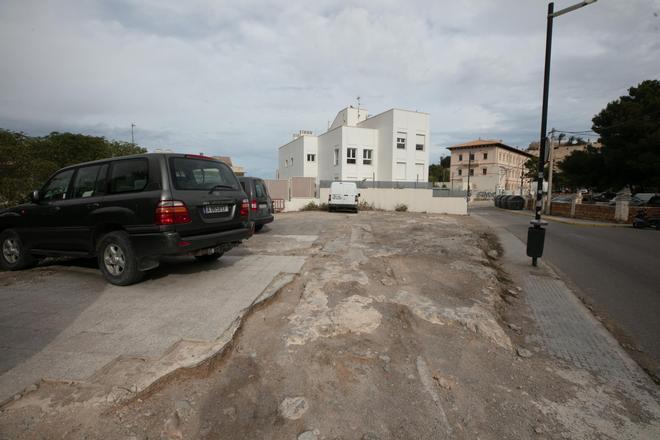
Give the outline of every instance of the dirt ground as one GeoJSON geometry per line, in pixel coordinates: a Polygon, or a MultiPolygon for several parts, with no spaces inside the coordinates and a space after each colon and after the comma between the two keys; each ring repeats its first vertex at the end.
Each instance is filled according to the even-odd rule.
{"type": "Polygon", "coordinates": [[[46,438],[217,439],[490,439],[521,438],[584,439],[655,438],[660,429],[646,405],[617,392],[595,374],[565,364],[549,356],[534,341],[535,328],[524,300],[525,295],[498,267],[499,248],[496,239],[470,217],[404,213],[362,212],[358,215],[308,212],[278,215],[274,225],[247,242],[238,253],[260,252],[276,255],[310,255],[300,275],[268,302],[250,313],[229,350],[195,369],[181,371],[129,400],[118,404],[89,398],[77,385],[43,384],[36,391],[4,407],[0,413],[0,439],[46,438]]]}

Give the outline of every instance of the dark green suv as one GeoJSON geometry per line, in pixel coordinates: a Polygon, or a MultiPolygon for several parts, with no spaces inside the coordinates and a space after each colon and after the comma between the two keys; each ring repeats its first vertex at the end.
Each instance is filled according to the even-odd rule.
{"type": "Polygon", "coordinates": [[[212,158],[196,155],[154,153],[108,159],[70,166],[55,173],[40,190],[32,192],[31,202],[0,211],[0,265],[7,270],[18,270],[33,266],[41,257],[52,256],[97,257],[100,270],[108,281],[117,285],[128,285],[141,280],[144,271],[158,266],[160,257],[168,255],[190,255],[202,261],[213,260],[252,235],[249,201],[237,178],[227,165],[212,158]]]}
{"type": "Polygon", "coordinates": [[[273,204],[265,183],[262,179],[254,177],[239,177],[239,180],[250,201],[250,220],[254,222],[255,228],[257,232],[262,230],[264,225],[274,220],[273,211],[274,213],[273,204]]]}

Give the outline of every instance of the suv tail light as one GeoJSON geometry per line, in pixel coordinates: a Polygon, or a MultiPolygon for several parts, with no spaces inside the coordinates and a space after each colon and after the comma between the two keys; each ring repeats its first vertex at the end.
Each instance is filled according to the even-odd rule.
{"type": "Polygon", "coordinates": [[[155,224],[160,225],[167,225],[188,223],[192,221],[187,207],[183,202],[175,200],[169,200],[165,201],[161,201],[156,208],[155,215],[155,224]]]}
{"type": "Polygon", "coordinates": [[[249,216],[249,214],[250,204],[248,199],[243,199],[241,204],[240,211],[240,216],[249,216]]]}
{"type": "Polygon", "coordinates": [[[258,210],[258,206],[256,198],[251,201],[251,209],[252,211],[256,211],[258,210]]]}

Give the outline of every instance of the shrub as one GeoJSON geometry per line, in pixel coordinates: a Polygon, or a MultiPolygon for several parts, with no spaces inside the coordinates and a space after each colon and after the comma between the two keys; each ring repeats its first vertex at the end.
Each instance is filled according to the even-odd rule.
{"type": "Polygon", "coordinates": [[[319,210],[324,211],[328,211],[328,204],[326,203],[321,203],[318,207],[319,210]]]}
{"type": "Polygon", "coordinates": [[[319,208],[319,207],[315,202],[311,201],[308,204],[301,208],[301,211],[307,211],[318,210],[319,208]]]}
{"type": "Polygon", "coordinates": [[[369,211],[374,210],[374,205],[367,202],[368,201],[363,200],[361,201],[360,201],[358,205],[358,209],[364,211],[369,211]]]}
{"type": "Polygon", "coordinates": [[[406,212],[408,208],[407,205],[403,204],[397,204],[395,207],[395,211],[400,212],[406,212]]]}

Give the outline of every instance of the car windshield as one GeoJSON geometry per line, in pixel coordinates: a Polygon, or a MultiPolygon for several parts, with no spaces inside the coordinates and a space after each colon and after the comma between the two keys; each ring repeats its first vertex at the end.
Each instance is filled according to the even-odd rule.
{"type": "Polygon", "coordinates": [[[235,176],[228,166],[221,162],[210,160],[181,157],[171,158],[170,163],[174,186],[177,190],[204,190],[208,191],[214,189],[222,190],[225,189],[239,189],[239,184],[235,176]]]}

